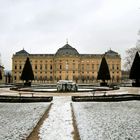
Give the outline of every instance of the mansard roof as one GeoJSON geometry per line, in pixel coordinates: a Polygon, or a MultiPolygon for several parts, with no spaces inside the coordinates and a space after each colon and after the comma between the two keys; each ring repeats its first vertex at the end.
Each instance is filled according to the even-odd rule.
{"type": "Polygon", "coordinates": [[[91,58],[95,57],[97,57],[95,58],[100,57],[104,55],[107,55],[109,57],[115,57],[113,56],[117,57],[120,57],[120,55],[116,52],[112,50],[111,49],[106,52],[103,54],[79,54],[79,52],[74,48],[67,43],[67,44],[60,48],[59,48],[55,54],[30,54],[25,50],[23,49],[15,53],[16,56],[26,56],[30,55],[31,56],[39,56],[50,57],[61,56],[65,55],[64,56],[72,55],[73,56],[88,57],[88,58],[91,57],[91,58]]]}
{"type": "Polygon", "coordinates": [[[58,49],[55,55],[79,55],[78,51],[67,43],[67,44],[62,47],[58,49]]]}

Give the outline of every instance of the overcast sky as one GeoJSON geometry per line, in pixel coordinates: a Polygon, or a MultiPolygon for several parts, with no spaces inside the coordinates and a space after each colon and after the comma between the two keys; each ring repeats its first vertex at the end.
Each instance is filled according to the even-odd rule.
{"type": "Polygon", "coordinates": [[[79,53],[91,53],[89,54],[103,53],[111,48],[112,50],[116,51],[121,54],[122,60],[125,56],[125,50],[135,46],[138,39],[138,32],[140,28],[140,0],[0,0],[0,44],[1,62],[4,66],[6,70],[12,70],[12,55],[24,48],[27,52],[32,53],[56,53],[57,49],[65,45],[67,37],[69,43],[72,47],[76,48],[79,53]]]}

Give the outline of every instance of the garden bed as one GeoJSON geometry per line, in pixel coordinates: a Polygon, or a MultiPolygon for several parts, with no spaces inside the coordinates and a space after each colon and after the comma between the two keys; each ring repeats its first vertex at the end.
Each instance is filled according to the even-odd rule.
{"type": "Polygon", "coordinates": [[[72,101],[77,102],[90,102],[94,101],[99,102],[104,102],[119,101],[123,101],[136,100],[140,100],[140,95],[126,94],[122,94],[124,95],[109,95],[95,96],[72,96],[72,101]]]}
{"type": "Polygon", "coordinates": [[[0,96],[0,102],[6,102],[15,103],[19,103],[34,102],[51,102],[53,99],[53,97],[29,97],[23,96],[25,97],[21,96],[0,96]]]}

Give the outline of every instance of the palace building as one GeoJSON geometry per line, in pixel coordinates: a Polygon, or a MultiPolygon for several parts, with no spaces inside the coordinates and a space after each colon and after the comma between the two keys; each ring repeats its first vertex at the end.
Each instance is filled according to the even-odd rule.
{"type": "Polygon", "coordinates": [[[34,74],[35,80],[31,82],[40,83],[55,83],[59,80],[72,80],[78,83],[92,83],[97,82],[97,77],[98,71],[102,57],[104,54],[105,56],[109,67],[111,78],[110,82],[119,82],[121,79],[121,58],[119,54],[111,49],[106,52],[103,54],[79,54],[79,52],[74,48],[67,43],[67,44],[60,48],[59,48],[55,54],[31,54],[29,53],[25,50],[24,49],[13,54],[12,61],[12,75],[13,81],[14,83],[18,83],[22,82],[20,79],[21,74],[27,57],[29,57],[32,65],[32,67],[34,74]]]}
{"type": "Polygon", "coordinates": [[[4,78],[5,80],[4,69],[4,68],[1,64],[0,67],[0,84],[5,82],[4,78]]]}

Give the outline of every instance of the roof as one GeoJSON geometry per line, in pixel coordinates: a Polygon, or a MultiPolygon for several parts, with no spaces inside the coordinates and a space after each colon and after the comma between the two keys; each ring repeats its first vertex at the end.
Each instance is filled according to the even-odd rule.
{"type": "Polygon", "coordinates": [[[72,47],[67,43],[67,44],[62,47],[58,49],[55,55],[79,55],[78,51],[74,48],[72,47]]]}
{"type": "Polygon", "coordinates": [[[113,56],[118,55],[118,53],[110,49],[109,51],[105,52],[106,55],[110,55],[113,56]]]}
{"type": "Polygon", "coordinates": [[[104,55],[107,55],[109,57],[115,57],[113,56],[117,57],[119,56],[120,58],[120,55],[116,52],[112,50],[111,49],[106,52],[103,54],[79,54],[79,52],[74,48],[67,43],[63,46],[64,47],[59,48],[55,54],[29,54],[28,52],[23,49],[15,53],[16,56],[26,56],[31,55],[29,56],[33,56],[37,57],[36,56],[48,57],[63,56],[61,55],[68,56],[74,56],[78,57],[76,56],[85,57],[92,58],[94,57],[99,58],[104,55]]]}
{"type": "Polygon", "coordinates": [[[29,55],[29,53],[23,49],[20,51],[16,52],[16,55],[29,55]]]}
{"type": "Polygon", "coordinates": [[[4,69],[5,68],[1,65],[0,64],[0,68],[4,69]]]}

